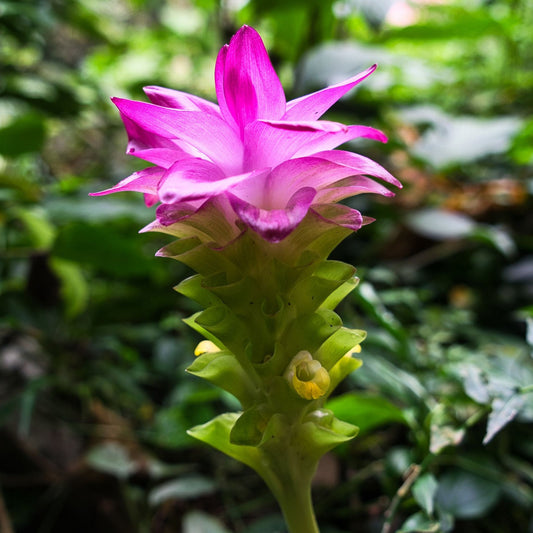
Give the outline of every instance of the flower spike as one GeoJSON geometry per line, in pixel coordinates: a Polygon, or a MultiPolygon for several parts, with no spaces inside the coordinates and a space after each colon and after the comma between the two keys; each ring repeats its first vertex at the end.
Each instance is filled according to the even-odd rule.
{"type": "Polygon", "coordinates": [[[244,25],[219,52],[215,67],[215,86],[218,105],[180,91],[154,86],[144,88],[150,103],[114,97],[128,136],[127,152],[152,164],[93,196],[129,191],[143,193],[147,207],[156,205],[156,219],[140,231],[159,231],[178,239],[161,248],[155,255],[180,261],[198,273],[175,286],[176,291],[200,304],[203,309],[183,321],[206,339],[198,343],[187,372],[219,387],[236,398],[243,410],[238,413],[227,413],[189,430],[189,434],[255,469],[261,475],[280,504],[291,533],[319,533],[311,503],[311,481],[321,456],[332,448],[355,437],[359,428],[338,420],[327,407],[327,399],[340,381],[363,364],[356,356],[367,333],[345,327],[333,309],[358,285],[354,267],[327,258],[342,240],[373,220],[339,201],[364,193],[392,196],[389,186],[402,187],[398,180],[377,163],[361,155],[335,148],[348,141],[361,137],[386,142],[385,134],[371,127],[319,120],[325,111],[375,70],[375,65],[345,81],[287,103],[283,89],[258,32],[244,25]]]}

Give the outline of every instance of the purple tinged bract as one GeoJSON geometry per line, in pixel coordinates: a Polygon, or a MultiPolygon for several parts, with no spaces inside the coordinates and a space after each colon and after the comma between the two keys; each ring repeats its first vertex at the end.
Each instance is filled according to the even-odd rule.
{"type": "Polygon", "coordinates": [[[365,219],[354,209],[332,210],[328,206],[348,197],[363,193],[375,193],[389,197],[394,194],[368,176],[376,177],[400,188],[400,183],[379,164],[361,155],[334,149],[345,142],[362,137],[386,142],[385,134],[371,127],[344,124],[318,119],[340,98],[374,71],[376,65],[343,82],[288,102],[259,34],[251,27],[243,26],[219,52],[215,69],[215,82],[218,105],[184,92],[153,86],[144,88],[151,103],[118,98],[111,99],[119,109],[129,140],[127,152],[155,165],[135,173],[109,189],[92,194],[101,195],[122,191],[135,191],[144,193],[147,206],[158,204],[156,225],[169,226],[182,219],[184,211],[191,216],[209,200],[218,198],[222,217],[233,220],[238,219],[269,242],[279,242],[290,234],[311,210],[332,222],[358,231],[365,219]]]}

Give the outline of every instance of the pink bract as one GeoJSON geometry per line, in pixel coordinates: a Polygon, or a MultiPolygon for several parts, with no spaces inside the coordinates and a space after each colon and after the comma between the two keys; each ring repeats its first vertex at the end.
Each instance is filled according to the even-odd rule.
{"type": "MultiPolygon", "coordinates": [[[[363,193],[393,196],[392,192],[367,176],[374,176],[401,188],[400,183],[379,164],[361,155],[334,149],[345,142],[362,137],[385,142],[387,137],[382,132],[367,126],[347,125],[318,119],[340,98],[375,70],[376,65],[343,82],[288,102],[259,34],[251,27],[243,26],[219,52],[215,69],[215,83],[218,105],[184,92],[153,86],[144,88],[151,103],[118,98],[112,99],[120,111],[129,139],[127,152],[155,165],[135,173],[109,189],[92,194],[101,195],[122,191],[143,192],[147,206],[161,203],[157,211],[157,224],[168,227],[183,218],[183,212],[193,213],[211,198],[224,197],[222,216],[236,218],[270,242],[278,242],[290,234],[311,209],[315,212],[339,212],[325,207],[348,197],[363,193]]],[[[346,226],[346,219],[352,220],[350,228],[357,231],[364,219],[355,209],[348,218],[344,208],[341,219],[330,221],[346,226]]]]}

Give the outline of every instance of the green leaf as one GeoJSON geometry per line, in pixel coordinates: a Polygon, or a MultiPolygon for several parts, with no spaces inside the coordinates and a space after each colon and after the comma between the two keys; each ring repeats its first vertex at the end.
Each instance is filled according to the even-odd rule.
{"type": "Polygon", "coordinates": [[[151,490],[148,496],[148,501],[151,506],[158,506],[167,501],[176,499],[183,500],[191,499],[212,494],[216,489],[215,483],[211,480],[199,475],[184,477],[165,482],[151,490]]]}
{"type": "Polygon", "coordinates": [[[412,492],[414,498],[420,506],[429,516],[433,516],[435,498],[438,487],[438,483],[435,477],[431,474],[427,473],[418,478],[413,485],[412,492]]]}
{"type": "Polygon", "coordinates": [[[501,487],[498,483],[467,471],[458,469],[454,469],[440,477],[436,498],[437,505],[445,511],[458,518],[465,519],[471,519],[480,517],[486,514],[491,507],[496,503],[500,496],[501,492],[501,487]]]}
{"type": "Polygon", "coordinates": [[[189,445],[193,442],[187,434],[187,430],[191,423],[183,414],[183,409],[179,406],[174,406],[169,408],[159,410],[156,414],[152,427],[146,433],[148,439],[157,445],[172,449],[180,448],[189,445]]]}
{"type": "Polygon", "coordinates": [[[182,527],[182,533],[230,533],[221,523],[219,520],[205,513],[197,511],[191,511],[184,516],[182,527]]]}
{"type": "Polygon", "coordinates": [[[103,272],[122,277],[126,276],[131,277],[145,275],[153,269],[153,258],[143,252],[138,242],[128,238],[104,225],[92,225],[85,223],[71,223],[60,230],[52,251],[55,257],[93,267],[103,272]]]}
{"type": "Polygon", "coordinates": [[[361,370],[354,374],[356,382],[365,386],[379,387],[385,392],[411,405],[414,400],[426,400],[428,393],[417,377],[412,374],[401,369],[387,360],[379,356],[373,354],[372,357],[365,358],[361,370]]]}
{"type": "Polygon", "coordinates": [[[476,222],[470,217],[464,214],[437,208],[425,208],[410,213],[406,220],[409,227],[418,234],[431,239],[438,240],[458,239],[470,236],[476,228],[476,222]]]}
{"type": "Polygon", "coordinates": [[[114,476],[120,479],[125,479],[137,470],[137,466],[135,462],[131,460],[127,451],[124,447],[117,443],[113,442],[108,442],[94,447],[89,453],[86,458],[88,464],[94,469],[114,476]]]}
{"type": "Polygon", "coordinates": [[[486,35],[498,35],[502,33],[501,26],[489,17],[480,15],[476,16],[471,14],[466,10],[462,10],[463,16],[457,16],[457,18],[447,23],[438,25],[430,23],[425,24],[419,23],[414,25],[410,25],[400,29],[389,30],[385,35],[385,40],[407,40],[411,41],[442,40],[459,39],[464,40],[479,39],[486,35]]]}
{"type": "Polygon", "coordinates": [[[434,521],[430,519],[422,512],[418,512],[409,517],[402,525],[397,531],[397,533],[440,533],[439,523],[434,521]]]}
{"type": "Polygon", "coordinates": [[[483,441],[484,445],[491,441],[494,436],[516,417],[525,403],[525,395],[514,394],[506,398],[495,398],[492,403],[492,410],[488,417],[487,430],[483,441]]]}
{"type": "Polygon", "coordinates": [[[385,424],[396,423],[406,424],[404,416],[400,409],[381,396],[372,396],[351,392],[332,399],[327,403],[326,407],[332,411],[339,419],[344,420],[359,427],[361,434],[369,431],[374,428],[385,424]]]}
{"type": "Polygon", "coordinates": [[[45,139],[46,133],[44,118],[41,114],[28,113],[17,118],[6,126],[0,128],[0,154],[10,157],[15,157],[26,153],[37,152],[41,149],[45,139]]]}
{"type": "Polygon", "coordinates": [[[49,220],[45,211],[41,208],[21,208],[14,209],[14,215],[22,221],[29,235],[34,247],[39,250],[48,250],[54,241],[56,234],[56,230],[49,220]]]}
{"type": "Polygon", "coordinates": [[[285,521],[281,514],[270,514],[254,520],[246,529],[244,533],[264,533],[268,532],[283,533],[287,533],[285,521]]]}
{"type": "Polygon", "coordinates": [[[438,404],[433,409],[430,416],[430,452],[434,454],[438,454],[448,446],[456,446],[461,443],[465,433],[465,427],[457,427],[456,421],[452,419],[449,412],[444,404],[438,404]]]}
{"type": "Polygon", "coordinates": [[[61,295],[65,304],[65,312],[68,317],[73,317],[81,313],[87,306],[89,298],[89,288],[81,270],[76,263],[71,262],[52,257],[51,260],[51,266],[53,270],[59,278],[61,282],[61,295]]]}

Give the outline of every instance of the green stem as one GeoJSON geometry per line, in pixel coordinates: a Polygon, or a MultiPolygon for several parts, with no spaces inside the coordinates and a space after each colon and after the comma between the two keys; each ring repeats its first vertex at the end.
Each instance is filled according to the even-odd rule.
{"type": "Polygon", "coordinates": [[[316,520],[311,495],[311,484],[316,468],[316,461],[307,457],[304,451],[292,446],[284,438],[267,449],[263,449],[265,470],[262,475],[282,510],[289,533],[320,533],[316,520]]]}
{"type": "Polygon", "coordinates": [[[315,517],[312,503],[310,483],[306,486],[290,487],[284,487],[283,493],[277,496],[281,508],[289,531],[291,533],[319,533],[318,526],[315,517]]]}

